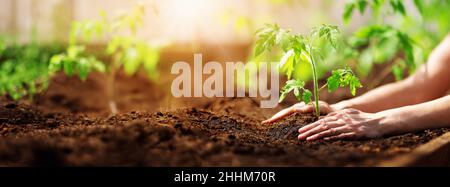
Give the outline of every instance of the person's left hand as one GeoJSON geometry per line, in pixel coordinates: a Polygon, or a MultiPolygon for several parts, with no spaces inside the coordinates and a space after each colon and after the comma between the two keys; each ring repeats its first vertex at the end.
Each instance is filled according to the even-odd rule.
{"type": "Polygon", "coordinates": [[[355,109],[346,109],[330,113],[326,116],[322,117],[317,121],[303,127],[299,129],[299,133],[298,139],[301,140],[308,140],[306,141],[321,139],[329,140],[344,139],[372,138],[382,136],[381,129],[380,121],[382,118],[374,114],[370,113],[365,113],[355,109]]]}

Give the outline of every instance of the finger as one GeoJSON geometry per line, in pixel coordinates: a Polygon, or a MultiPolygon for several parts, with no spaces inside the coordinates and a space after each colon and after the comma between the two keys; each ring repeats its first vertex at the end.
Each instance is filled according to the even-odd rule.
{"type": "Polygon", "coordinates": [[[266,120],[261,123],[265,124],[274,122],[291,114],[295,112],[294,107],[291,107],[284,109],[277,113],[269,119],[266,120]]]}
{"type": "Polygon", "coordinates": [[[319,119],[321,119],[332,118],[332,119],[336,117],[334,115],[330,116],[326,115],[328,116],[320,116],[319,119]]]}
{"type": "Polygon", "coordinates": [[[308,132],[306,131],[310,130],[318,125],[329,122],[337,121],[338,119],[339,118],[331,117],[327,117],[325,118],[319,119],[319,120],[315,122],[308,125],[304,126],[301,128],[300,128],[298,132],[301,133],[308,132]]]}
{"type": "Polygon", "coordinates": [[[349,114],[356,114],[360,112],[360,111],[353,108],[346,108],[348,109],[344,109],[344,113],[349,114]]]}
{"type": "Polygon", "coordinates": [[[316,127],[317,126],[322,124],[326,122],[322,119],[320,120],[319,120],[313,123],[306,125],[302,127],[298,130],[299,133],[303,133],[308,131],[316,127]]]}
{"type": "Polygon", "coordinates": [[[347,132],[349,133],[344,133],[337,135],[329,137],[324,138],[324,140],[333,140],[348,139],[355,139],[356,137],[356,133],[352,132],[347,132]]]}
{"type": "Polygon", "coordinates": [[[328,129],[328,130],[318,133],[312,136],[306,138],[307,142],[308,141],[316,140],[322,138],[326,137],[325,138],[338,135],[339,134],[350,132],[350,130],[348,128],[343,125],[338,127],[328,129]]]}
{"type": "Polygon", "coordinates": [[[323,101],[319,101],[320,112],[322,113],[326,113],[327,114],[333,112],[333,110],[329,104],[323,101]]]}
{"type": "Polygon", "coordinates": [[[264,124],[271,123],[276,121],[287,116],[293,114],[291,113],[297,112],[298,108],[301,108],[305,106],[305,103],[303,102],[296,104],[288,108],[282,110],[273,116],[269,119],[262,122],[264,124]]]}
{"type": "Polygon", "coordinates": [[[326,115],[327,116],[334,116],[339,113],[335,111],[336,112],[331,112],[326,115]]]}
{"type": "Polygon", "coordinates": [[[334,122],[325,122],[324,124],[318,125],[310,130],[307,131],[299,134],[298,139],[303,140],[309,137],[314,135],[328,130],[328,129],[337,127],[345,125],[344,123],[334,122]]]}
{"type": "Polygon", "coordinates": [[[315,111],[314,106],[309,104],[307,105],[306,105],[302,107],[295,108],[295,112],[300,113],[311,113],[315,111]]]}

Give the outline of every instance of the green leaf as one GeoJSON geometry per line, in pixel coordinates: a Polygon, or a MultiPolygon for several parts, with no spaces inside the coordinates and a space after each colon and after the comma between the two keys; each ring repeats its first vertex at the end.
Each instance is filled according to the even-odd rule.
{"type": "Polygon", "coordinates": [[[284,72],[287,76],[288,79],[291,79],[292,74],[294,71],[295,64],[294,63],[294,58],[295,54],[293,48],[285,53],[281,59],[279,64],[278,65],[279,68],[281,72],[284,72]]]}
{"type": "Polygon", "coordinates": [[[56,72],[61,70],[62,66],[62,61],[65,57],[65,55],[61,54],[56,55],[52,56],[49,64],[49,70],[50,74],[52,74],[56,72]]]}
{"type": "Polygon", "coordinates": [[[96,57],[91,56],[89,60],[89,61],[91,64],[90,68],[91,68],[95,71],[103,73],[106,72],[106,68],[104,63],[94,58],[96,57]]]}
{"type": "Polygon", "coordinates": [[[257,40],[254,52],[254,57],[257,57],[265,51],[265,50],[264,46],[260,43],[262,42],[258,42],[257,40]]]}
{"type": "Polygon", "coordinates": [[[328,28],[322,27],[319,29],[319,37],[323,37],[325,35],[329,32],[328,28]]]}
{"type": "Polygon", "coordinates": [[[328,78],[327,79],[327,83],[328,91],[331,92],[332,92],[339,88],[340,84],[340,79],[341,77],[338,71],[333,71],[331,76],[328,78]]]}
{"type": "Polygon", "coordinates": [[[83,46],[69,46],[69,48],[67,50],[67,54],[68,58],[77,58],[77,56],[85,50],[85,47],[83,46]]]}
{"type": "Polygon", "coordinates": [[[294,91],[294,96],[295,94],[296,98],[300,100],[301,99],[300,94],[300,90],[304,90],[305,81],[298,80],[292,79],[294,80],[290,80],[286,81],[286,82],[285,86],[283,86],[279,100],[279,102],[282,102],[286,97],[289,92],[294,91]]]}
{"type": "Polygon", "coordinates": [[[303,52],[301,51],[306,51],[306,47],[303,36],[299,35],[295,35],[291,37],[290,36],[290,41],[292,49],[294,49],[294,50],[296,54],[300,54],[303,52]]]}
{"type": "Polygon", "coordinates": [[[101,37],[103,35],[104,29],[104,24],[103,26],[102,22],[96,22],[94,25],[94,29],[97,37],[101,37]]]}
{"type": "Polygon", "coordinates": [[[352,3],[347,3],[344,8],[343,19],[345,24],[348,24],[349,23],[353,13],[353,11],[355,7],[356,6],[352,3]]]}
{"type": "Polygon", "coordinates": [[[278,102],[281,103],[286,97],[289,92],[282,92],[281,94],[278,102]]]}
{"type": "Polygon", "coordinates": [[[319,35],[319,37],[324,38],[331,44],[334,49],[337,49],[337,44],[339,32],[339,30],[337,26],[329,25],[325,25],[325,24],[318,27],[313,28],[312,33],[312,35],[319,35]]]}
{"type": "Polygon", "coordinates": [[[278,26],[279,25],[273,24],[275,25],[266,24],[264,28],[259,29],[256,33],[257,38],[256,43],[254,54],[255,57],[259,56],[262,52],[270,50],[275,44],[276,40],[276,35],[279,31],[280,30],[278,26]]]}
{"type": "Polygon", "coordinates": [[[349,84],[351,93],[354,97],[356,94],[356,89],[362,87],[362,85],[359,80],[356,76],[351,76],[350,82],[349,84]]]}
{"type": "Polygon", "coordinates": [[[406,11],[403,3],[402,0],[390,0],[390,4],[392,8],[395,11],[393,12],[397,12],[405,16],[406,15],[406,11]]]}
{"type": "Polygon", "coordinates": [[[143,64],[148,76],[149,76],[150,79],[155,80],[157,79],[159,75],[157,69],[157,65],[160,57],[159,54],[159,50],[155,48],[151,48],[147,49],[146,55],[144,59],[144,64],[143,64]]]}
{"type": "Polygon", "coordinates": [[[371,71],[374,65],[374,57],[371,53],[372,50],[369,48],[370,49],[363,50],[360,54],[358,58],[358,62],[357,67],[358,73],[363,76],[367,76],[371,71]]]}
{"type": "Polygon", "coordinates": [[[393,66],[392,69],[392,73],[394,74],[396,81],[398,81],[402,80],[404,75],[403,74],[403,69],[397,64],[393,66]]]}
{"type": "Polygon", "coordinates": [[[54,55],[51,57],[50,62],[48,68],[49,74],[51,75],[58,71],[62,69],[66,75],[71,76],[76,73],[78,74],[81,80],[85,80],[89,74],[92,70],[100,72],[105,72],[105,65],[101,62],[97,60],[93,55],[88,57],[82,54],[83,49],[84,51],[84,46],[69,46],[66,53],[54,55]]]}
{"type": "Polygon", "coordinates": [[[311,101],[312,92],[307,89],[304,89],[302,98],[303,100],[303,102],[308,103],[311,101]]]}
{"type": "Polygon", "coordinates": [[[5,42],[4,43],[0,37],[0,56],[1,58],[2,54],[6,48],[7,46],[5,42]]]}
{"type": "Polygon", "coordinates": [[[303,51],[300,56],[300,62],[303,62],[311,64],[312,62],[310,54],[306,51],[303,51]]]}
{"type": "Polygon", "coordinates": [[[296,100],[301,100],[302,99],[299,88],[294,88],[294,96],[298,99],[296,100]]]}
{"type": "Polygon", "coordinates": [[[337,43],[338,43],[338,39],[339,31],[337,29],[333,29],[327,36],[327,37],[330,42],[330,43],[335,50],[338,48],[337,43]]]}
{"type": "Polygon", "coordinates": [[[391,59],[395,58],[395,55],[399,54],[398,53],[398,40],[396,40],[391,36],[392,37],[381,38],[375,43],[374,43],[366,50],[369,50],[375,63],[385,63],[391,59]]]}
{"type": "Polygon", "coordinates": [[[89,63],[87,59],[85,58],[81,58],[78,63],[78,71],[80,72],[78,72],[80,79],[84,81],[87,77],[89,73],[89,63]]]}
{"type": "Polygon", "coordinates": [[[124,69],[126,74],[129,75],[133,75],[138,69],[141,64],[140,61],[138,51],[134,48],[130,48],[126,50],[126,51],[124,59],[124,69]]]}
{"type": "Polygon", "coordinates": [[[390,28],[386,26],[374,25],[369,26],[363,27],[359,29],[355,32],[354,36],[361,39],[367,39],[376,36],[380,36],[389,30],[390,28]]]}
{"type": "Polygon", "coordinates": [[[359,11],[361,14],[364,14],[366,8],[368,3],[367,0],[358,0],[358,3],[357,3],[359,11]]]}
{"type": "Polygon", "coordinates": [[[335,91],[337,88],[342,87],[349,86],[352,95],[356,95],[356,89],[362,87],[362,86],[359,80],[354,74],[352,70],[348,67],[343,68],[345,69],[338,69],[333,71],[331,76],[327,79],[328,89],[331,92],[335,91]]]}
{"type": "Polygon", "coordinates": [[[276,34],[276,41],[275,43],[280,46],[283,51],[287,51],[291,49],[291,45],[290,36],[289,32],[283,30],[283,31],[278,32],[278,34],[276,34]]]}
{"type": "Polygon", "coordinates": [[[74,71],[74,62],[71,60],[64,60],[63,66],[64,72],[66,75],[71,76],[73,75],[74,71]]]}
{"type": "Polygon", "coordinates": [[[116,37],[112,39],[108,44],[106,49],[106,53],[109,55],[111,55],[115,53],[118,49],[120,42],[120,38],[116,37]]]}
{"type": "Polygon", "coordinates": [[[414,3],[419,13],[423,15],[424,11],[424,7],[423,0],[414,0],[414,3]]]}
{"type": "Polygon", "coordinates": [[[288,81],[287,81],[285,85],[282,89],[281,91],[281,95],[279,99],[279,102],[282,102],[290,91],[291,91],[295,88],[294,85],[294,81],[296,80],[290,80],[288,81]]]}
{"type": "Polygon", "coordinates": [[[401,47],[403,50],[405,54],[405,58],[406,66],[407,64],[410,68],[411,69],[415,69],[414,51],[413,46],[413,41],[407,34],[400,32],[398,32],[397,36],[398,36],[401,47]]]}

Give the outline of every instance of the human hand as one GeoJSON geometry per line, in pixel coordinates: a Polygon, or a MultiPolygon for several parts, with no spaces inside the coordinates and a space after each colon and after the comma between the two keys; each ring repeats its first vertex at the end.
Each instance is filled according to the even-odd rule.
{"type": "Polygon", "coordinates": [[[317,121],[303,127],[299,129],[299,133],[298,140],[306,140],[308,141],[320,139],[330,140],[345,139],[372,138],[378,137],[383,135],[380,121],[384,118],[377,114],[369,113],[365,113],[355,109],[345,109],[338,111],[329,113],[327,116],[321,118],[317,121]]]}
{"type": "MultiPolygon", "coordinates": [[[[295,104],[294,105],[288,108],[282,110],[270,118],[262,122],[262,124],[265,124],[272,123],[278,120],[290,115],[295,112],[300,113],[311,113],[315,112],[315,106],[313,103],[307,104],[303,102],[295,104]]],[[[333,106],[328,104],[328,103],[321,101],[319,101],[319,106],[321,114],[322,113],[328,114],[328,113],[336,111],[336,110],[333,106]]]]}

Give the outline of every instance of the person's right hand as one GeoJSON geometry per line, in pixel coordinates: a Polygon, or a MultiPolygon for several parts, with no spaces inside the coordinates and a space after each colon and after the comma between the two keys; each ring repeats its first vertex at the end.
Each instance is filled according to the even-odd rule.
{"type": "MultiPolygon", "coordinates": [[[[314,113],[315,111],[315,106],[313,102],[306,104],[303,102],[295,104],[294,105],[288,108],[282,110],[270,118],[262,122],[262,124],[265,124],[272,123],[278,120],[290,115],[295,112],[300,113],[314,113]]],[[[328,103],[321,101],[319,101],[319,106],[321,114],[322,113],[328,114],[328,113],[336,111],[336,110],[333,106],[328,104],[328,103]]]]}

